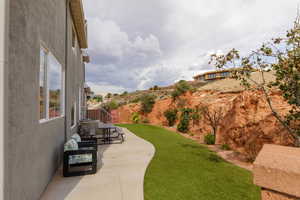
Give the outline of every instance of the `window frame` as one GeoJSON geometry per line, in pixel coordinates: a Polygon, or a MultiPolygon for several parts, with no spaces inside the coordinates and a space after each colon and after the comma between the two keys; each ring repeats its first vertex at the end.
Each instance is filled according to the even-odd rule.
{"type": "Polygon", "coordinates": [[[39,118],[40,121],[44,121],[48,118],[47,116],[48,110],[47,112],[48,107],[46,101],[47,103],[47,73],[48,75],[47,68],[47,59],[46,55],[47,53],[47,49],[42,46],[40,46],[40,57],[39,74],[39,99],[39,105],[40,105],[41,101],[40,96],[41,98],[41,92],[40,87],[41,87],[40,83],[41,79],[41,66],[43,66],[43,102],[43,108],[44,110],[43,117],[41,117],[41,106],[39,106],[39,118]],[[44,55],[43,62],[44,62],[42,65],[41,61],[42,62],[41,56],[41,52],[43,52],[43,57],[44,55]]]}
{"type": "MultiPolygon", "coordinates": [[[[43,123],[57,119],[64,118],[65,116],[65,68],[58,60],[54,53],[52,52],[42,44],[40,46],[40,51],[44,50],[45,55],[44,62],[44,76],[45,92],[43,93],[46,93],[45,97],[44,102],[46,109],[46,113],[45,118],[40,118],[40,106],[39,107],[39,123],[43,123]],[[60,105],[60,115],[55,117],[50,118],[49,114],[50,94],[50,87],[49,89],[50,84],[50,80],[49,71],[50,73],[49,66],[50,68],[49,63],[48,57],[50,53],[53,57],[61,67],[61,86],[60,105]]],[[[38,80],[40,81],[40,67],[39,70],[39,76],[38,80]]],[[[41,64],[41,56],[40,59],[40,66],[41,64]]],[[[39,90],[39,94],[40,96],[40,92],[39,90]]],[[[39,89],[40,91],[40,86],[39,89]]],[[[40,105],[40,101],[39,104],[40,105]]]]}

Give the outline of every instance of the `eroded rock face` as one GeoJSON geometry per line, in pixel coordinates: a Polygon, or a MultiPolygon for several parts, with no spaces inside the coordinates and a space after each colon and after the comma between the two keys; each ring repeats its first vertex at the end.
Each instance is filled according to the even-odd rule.
{"type": "MultiPolygon", "coordinates": [[[[272,114],[262,92],[258,91],[247,91],[228,93],[223,93],[216,91],[199,91],[192,94],[188,93],[183,96],[178,100],[174,101],[170,98],[161,100],[157,100],[151,113],[145,116],[151,124],[160,125],[167,125],[167,122],[163,114],[166,109],[177,107],[186,107],[193,108],[204,105],[214,109],[221,107],[223,112],[223,118],[217,132],[217,143],[222,144],[226,143],[233,149],[247,156],[250,160],[254,159],[257,154],[265,143],[277,144],[291,146],[293,145],[293,139],[272,114]]],[[[203,118],[199,121],[190,123],[190,132],[192,133],[201,141],[206,134],[212,131],[208,121],[203,118]]],[[[137,104],[131,104],[120,107],[118,111],[120,115],[119,123],[131,123],[131,113],[139,111],[140,106],[137,104]]],[[[290,107],[283,99],[279,92],[272,92],[271,97],[273,106],[276,111],[283,115],[287,113],[290,107]]]]}

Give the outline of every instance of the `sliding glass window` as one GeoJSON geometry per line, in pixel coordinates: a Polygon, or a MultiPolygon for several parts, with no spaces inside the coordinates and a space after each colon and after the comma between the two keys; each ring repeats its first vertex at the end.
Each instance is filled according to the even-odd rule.
{"type": "Polygon", "coordinates": [[[64,70],[62,66],[51,52],[42,47],[41,46],[40,55],[40,65],[39,82],[40,92],[39,96],[40,106],[39,105],[40,111],[40,120],[47,120],[63,116],[64,112],[64,81],[63,76],[64,78],[64,70]]]}

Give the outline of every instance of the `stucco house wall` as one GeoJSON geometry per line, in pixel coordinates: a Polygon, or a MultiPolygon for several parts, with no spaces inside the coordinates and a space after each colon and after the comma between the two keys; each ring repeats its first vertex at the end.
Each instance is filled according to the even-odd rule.
{"type": "Polygon", "coordinates": [[[80,47],[79,49],[78,38],[76,41],[75,49],[73,49],[72,44],[72,28],[74,28],[74,26],[71,19],[72,19],[71,14],[69,8],[68,11],[68,33],[67,31],[68,36],[67,39],[68,47],[67,52],[68,54],[67,59],[68,57],[67,66],[68,64],[66,71],[66,103],[65,107],[67,115],[66,114],[67,122],[67,138],[68,138],[74,133],[77,131],[77,125],[73,127],[71,125],[71,109],[74,102],[76,102],[76,109],[75,107],[76,113],[75,111],[76,116],[75,118],[78,122],[80,113],[79,111],[81,110],[79,104],[79,89],[83,90],[85,77],[84,79],[84,64],[82,58],[82,53],[80,47]]]}
{"type": "Polygon", "coordinates": [[[7,168],[7,164],[5,160],[6,145],[5,140],[7,133],[7,120],[6,116],[7,110],[7,105],[8,99],[6,94],[8,90],[7,89],[7,79],[8,73],[7,75],[8,63],[8,36],[8,16],[9,18],[8,0],[2,0],[0,3],[0,112],[0,167],[0,200],[5,199],[4,195],[6,187],[5,186],[4,169],[7,168]]]}
{"type": "MultiPolygon", "coordinates": [[[[69,10],[66,14],[67,6],[66,1],[58,0],[9,0],[9,7],[10,13],[9,17],[8,76],[8,111],[7,115],[8,123],[7,137],[4,139],[7,146],[5,154],[5,164],[10,167],[5,169],[5,175],[4,179],[6,191],[5,192],[5,200],[34,200],[38,199],[46,187],[62,160],[63,145],[65,141],[77,128],[76,126],[71,130],[71,119],[70,115],[73,98],[77,101],[76,110],[79,111],[79,89],[84,84],[84,64],[82,63],[81,52],[77,44],[75,55],[71,47],[72,25],[72,19],[69,10]],[[65,117],[47,121],[42,123],[39,122],[39,78],[40,56],[40,46],[42,42],[54,55],[65,70],[65,117]],[[65,66],[66,50],[68,51],[68,56],[67,66],[65,66]],[[68,40],[67,39],[68,49],[65,48],[66,42],[66,32],[68,40]],[[66,26],[66,18],[67,16],[68,26],[66,26]]],[[[77,114],[76,120],[79,120],[79,112],[77,114]]]]}

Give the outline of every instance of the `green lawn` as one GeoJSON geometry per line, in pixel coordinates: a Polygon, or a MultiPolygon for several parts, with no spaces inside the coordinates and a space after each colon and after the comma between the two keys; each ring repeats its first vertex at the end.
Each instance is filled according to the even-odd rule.
{"type": "Polygon", "coordinates": [[[259,188],[252,184],[252,175],[248,171],[221,160],[218,161],[218,157],[204,146],[200,145],[195,142],[176,133],[159,127],[147,125],[119,125],[127,128],[138,136],[152,143],[155,147],[156,151],[153,159],[147,169],[144,184],[144,192],[145,200],[251,200],[256,200],[260,199],[260,192],[259,188]]]}

